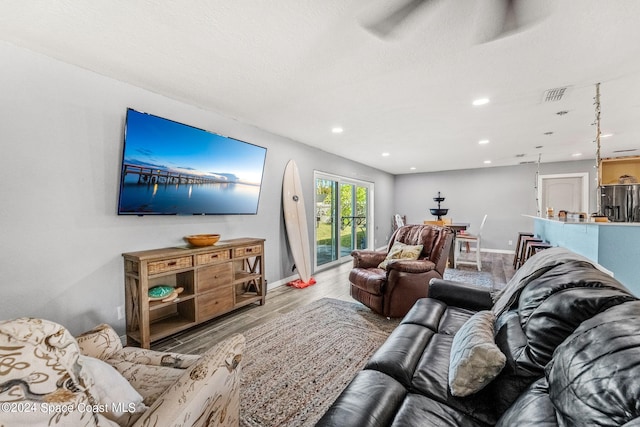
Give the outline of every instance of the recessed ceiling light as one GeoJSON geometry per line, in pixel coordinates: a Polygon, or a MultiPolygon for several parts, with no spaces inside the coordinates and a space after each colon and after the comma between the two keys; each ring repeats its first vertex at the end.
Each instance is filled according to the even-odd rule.
{"type": "Polygon", "coordinates": [[[480,99],[475,99],[472,103],[472,105],[477,106],[485,105],[489,103],[491,99],[487,98],[478,98],[480,99]]]}
{"type": "Polygon", "coordinates": [[[416,167],[410,167],[410,170],[416,170],[416,167]]]}
{"type": "Polygon", "coordinates": [[[332,129],[332,133],[337,134],[339,134],[343,132],[344,131],[342,127],[333,127],[332,129]]]}
{"type": "Polygon", "coordinates": [[[478,144],[485,145],[483,144],[488,144],[490,141],[487,139],[482,139],[484,140],[480,140],[479,139],[478,144]]]}
{"type": "Polygon", "coordinates": [[[603,138],[607,138],[612,136],[613,134],[611,133],[607,133],[609,134],[600,134],[600,137],[603,138]]]}
{"type": "Polygon", "coordinates": [[[491,164],[491,160],[486,160],[485,159],[484,164],[491,164]]]}
{"type": "Polygon", "coordinates": [[[574,157],[578,157],[582,155],[582,153],[573,153],[572,156],[574,157]]]}
{"type": "Polygon", "coordinates": [[[383,152],[382,155],[384,157],[386,157],[390,155],[391,154],[387,152],[383,152]]]}

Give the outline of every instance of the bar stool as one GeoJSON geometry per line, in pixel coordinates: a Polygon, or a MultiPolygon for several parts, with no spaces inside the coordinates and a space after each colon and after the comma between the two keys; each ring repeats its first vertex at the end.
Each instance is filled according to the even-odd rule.
{"type": "Polygon", "coordinates": [[[545,242],[530,242],[528,245],[527,255],[525,261],[540,251],[549,248],[553,247],[554,246],[550,244],[545,242]]]}
{"type": "Polygon", "coordinates": [[[542,243],[543,240],[534,236],[535,237],[522,237],[521,242],[518,252],[518,257],[517,264],[515,268],[517,269],[522,266],[526,260],[527,251],[529,242],[534,243],[542,243]]]}
{"type": "Polygon", "coordinates": [[[513,269],[517,268],[518,263],[519,259],[519,254],[521,242],[523,237],[534,237],[534,233],[530,232],[522,232],[522,231],[518,233],[518,237],[515,249],[514,257],[513,262],[513,269]]]}

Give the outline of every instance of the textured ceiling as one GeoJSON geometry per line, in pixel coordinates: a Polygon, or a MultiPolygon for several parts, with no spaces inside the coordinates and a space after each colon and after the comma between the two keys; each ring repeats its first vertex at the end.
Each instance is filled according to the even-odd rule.
{"type": "Polygon", "coordinates": [[[0,4],[0,39],[80,67],[246,122],[283,136],[395,174],[509,165],[539,160],[546,162],[595,158],[595,83],[601,82],[602,134],[614,134],[602,140],[602,157],[638,154],[628,151],[640,147],[640,0],[520,0],[515,10],[520,28],[495,38],[501,15],[498,0],[429,0],[385,38],[373,33],[366,27],[402,1],[378,0],[201,0],[187,1],[113,0],[103,2],[78,0],[3,0],[0,4]],[[542,102],[545,90],[560,87],[568,87],[561,101],[542,102]],[[490,97],[490,104],[477,108],[470,104],[477,97],[490,97]],[[342,126],[344,133],[332,134],[333,126],[342,126]],[[480,139],[491,140],[487,145],[477,144],[480,139]]]}

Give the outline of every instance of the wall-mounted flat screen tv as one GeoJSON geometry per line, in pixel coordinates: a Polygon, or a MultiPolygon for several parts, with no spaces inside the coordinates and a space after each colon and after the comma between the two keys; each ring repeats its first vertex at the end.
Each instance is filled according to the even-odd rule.
{"type": "Polygon", "coordinates": [[[127,109],[118,209],[119,215],[200,215],[257,214],[266,154],[266,148],[217,134],[160,117],[127,109]]]}

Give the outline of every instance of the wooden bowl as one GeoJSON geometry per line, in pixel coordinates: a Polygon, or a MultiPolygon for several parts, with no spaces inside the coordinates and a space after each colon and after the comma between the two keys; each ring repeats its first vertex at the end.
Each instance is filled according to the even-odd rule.
{"type": "Polygon", "coordinates": [[[199,234],[186,236],[184,238],[190,245],[198,247],[202,247],[214,245],[220,238],[220,234],[199,234]]]}

